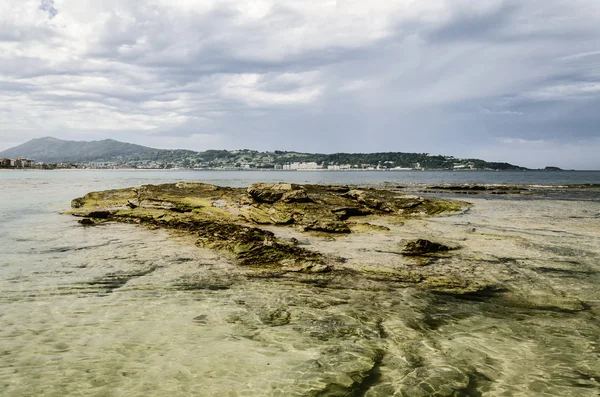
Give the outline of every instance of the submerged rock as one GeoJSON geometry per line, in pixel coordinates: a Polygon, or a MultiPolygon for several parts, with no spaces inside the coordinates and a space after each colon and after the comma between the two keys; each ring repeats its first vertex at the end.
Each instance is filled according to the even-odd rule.
{"type": "Polygon", "coordinates": [[[79,219],[78,223],[85,226],[91,226],[95,225],[95,223],[92,219],[88,218],[85,218],[80,220],[79,219]]]}
{"type": "Polygon", "coordinates": [[[446,252],[454,248],[446,245],[434,242],[424,239],[418,239],[407,242],[401,252],[402,255],[413,256],[417,256],[437,253],[440,252],[446,252]]]}
{"type": "Polygon", "coordinates": [[[286,325],[290,323],[291,315],[289,311],[283,308],[278,308],[274,310],[265,310],[259,313],[259,317],[261,322],[266,325],[274,327],[286,325]]]}

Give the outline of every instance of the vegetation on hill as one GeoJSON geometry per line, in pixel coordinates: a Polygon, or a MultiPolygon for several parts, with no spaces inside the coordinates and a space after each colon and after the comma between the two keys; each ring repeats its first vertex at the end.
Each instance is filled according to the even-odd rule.
{"type": "Polygon", "coordinates": [[[483,169],[506,170],[523,170],[524,168],[507,163],[488,162],[478,159],[459,159],[451,156],[433,155],[422,153],[387,152],[373,153],[336,153],[332,154],[304,153],[285,151],[263,152],[245,149],[232,151],[222,150],[209,150],[202,152],[186,150],[173,150],[157,149],[108,139],[99,141],[66,141],[49,137],[35,139],[0,153],[0,157],[16,158],[21,157],[33,159],[38,162],[51,163],[75,163],[96,166],[147,168],[223,168],[280,169],[295,163],[311,163],[314,168],[340,167],[344,169],[367,169],[371,168],[384,169],[412,168],[419,169],[483,169]]]}

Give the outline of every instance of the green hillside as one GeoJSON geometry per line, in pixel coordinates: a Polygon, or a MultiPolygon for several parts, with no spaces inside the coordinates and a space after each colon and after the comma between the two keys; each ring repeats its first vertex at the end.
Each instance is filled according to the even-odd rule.
{"type": "Polygon", "coordinates": [[[98,141],[67,141],[49,137],[32,140],[23,144],[0,153],[0,158],[12,158],[23,157],[46,163],[72,163],[85,165],[104,163],[114,167],[141,168],[222,168],[281,169],[297,163],[316,163],[316,168],[340,167],[344,169],[366,169],[370,168],[387,169],[409,168],[428,169],[474,169],[521,170],[525,168],[506,163],[487,162],[479,159],[459,159],[451,156],[433,155],[422,153],[387,152],[373,153],[336,153],[332,154],[302,153],[285,151],[263,152],[251,150],[209,150],[202,152],[183,150],[174,150],[156,149],[109,139],[98,141]]]}

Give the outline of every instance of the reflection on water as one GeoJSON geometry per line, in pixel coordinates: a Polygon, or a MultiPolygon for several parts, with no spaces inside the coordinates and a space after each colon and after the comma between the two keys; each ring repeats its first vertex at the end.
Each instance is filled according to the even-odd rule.
{"type": "MultiPolygon", "coordinates": [[[[58,214],[72,198],[91,190],[145,182],[114,179],[60,179],[42,187],[36,178],[23,186],[3,180],[0,236],[0,396],[433,396],[598,396],[600,392],[600,300],[597,290],[600,279],[600,209],[598,202],[517,201],[473,199],[474,208],[465,214],[405,225],[407,233],[420,232],[462,243],[461,255],[429,266],[452,269],[458,262],[501,282],[511,292],[463,298],[399,286],[393,282],[336,277],[325,280],[298,277],[260,278],[212,251],[198,249],[186,237],[120,224],[83,228],[72,218],[58,214]]],[[[349,264],[361,262],[391,266],[384,255],[366,251],[363,257],[349,257],[349,264]]],[[[322,245],[344,257],[343,245],[322,245]]]]}

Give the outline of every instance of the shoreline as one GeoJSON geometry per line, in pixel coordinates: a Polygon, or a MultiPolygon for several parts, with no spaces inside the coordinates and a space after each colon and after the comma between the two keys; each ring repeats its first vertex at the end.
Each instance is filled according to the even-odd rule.
{"type": "Polygon", "coordinates": [[[576,173],[589,173],[600,172],[600,170],[577,170],[573,169],[569,170],[551,171],[540,169],[514,170],[476,169],[374,169],[342,169],[338,170],[332,169],[295,169],[291,170],[269,169],[218,168],[65,168],[45,169],[33,168],[0,168],[0,171],[17,171],[21,170],[30,171],[63,171],[67,170],[90,171],[154,171],[158,172],[163,171],[213,171],[236,172],[281,172],[285,173],[290,172],[343,172],[398,172],[402,173],[407,172],[421,172],[472,173],[484,172],[487,173],[548,173],[555,174],[575,172],[576,173]]]}

